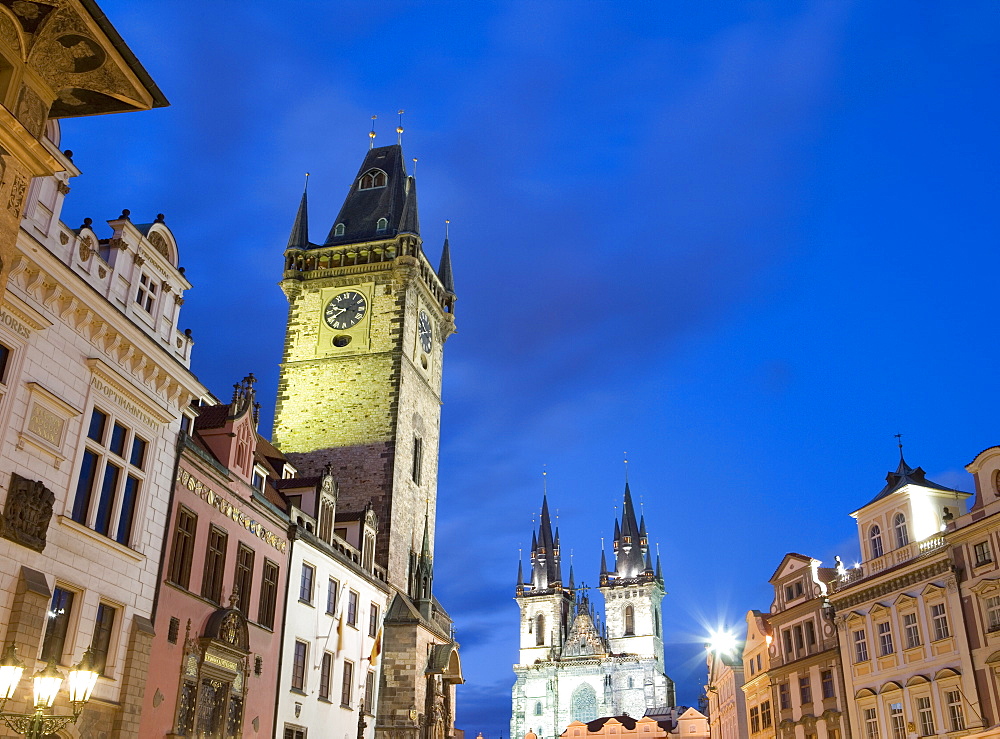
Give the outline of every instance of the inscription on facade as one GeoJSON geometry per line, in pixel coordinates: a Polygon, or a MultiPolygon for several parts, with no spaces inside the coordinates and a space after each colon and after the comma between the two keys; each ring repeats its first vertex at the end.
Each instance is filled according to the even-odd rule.
{"type": "Polygon", "coordinates": [[[64,425],[64,420],[40,404],[36,403],[33,407],[28,426],[28,430],[54,446],[60,446],[64,425]]]}
{"type": "Polygon", "coordinates": [[[30,339],[31,334],[30,329],[5,310],[0,309],[0,322],[20,336],[25,339],[30,339]]]}
{"type": "Polygon", "coordinates": [[[160,424],[152,417],[143,411],[140,407],[118,391],[114,387],[95,376],[92,379],[92,387],[109,399],[112,400],[128,412],[151,428],[155,428],[160,424]]]}
{"type": "Polygon", "coordinates": [[[279,551],[285,553],[287,549],[287,542],[268,530],[261,524],[247,515],[234,505],[182,468],[178,473],[177,480],[179,484],[200,497],[207,503],[279,551]]]}

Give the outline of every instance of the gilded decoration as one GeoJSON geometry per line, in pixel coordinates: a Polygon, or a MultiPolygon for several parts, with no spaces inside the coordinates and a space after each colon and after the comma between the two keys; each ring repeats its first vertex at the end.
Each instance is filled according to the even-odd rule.
{"type": "Polygon", "coordinates": [[[19,58],[23,58],[23,52],[21,34],[14,20],[5,13],[0,12],[0,38],[4,43],[17,52],[19,58]]]}
{"type": "Polygon", "coordinates": [[[80,240],[79,249],[79,257],[81,261],[87,261],[94,252],[92,239],[88,236],[80,240]]]}
{"type": "Polygon", "coordinates": [[[54,493],[46,488],[42,482],[28,479],[12,472],[3,516],[0,520],[0,535],[12,541],[39,552],[43,551],[46,544],[46,534],[51,519],[55,497],[54,493]]]}
{"type": "Polygon", "coordinates": [[[12,184],[7,206],[10,211],[16,215],[19,215],[26,190],[27,182],[23,176],[18,174],[15,178],[12,184]]]}
{"type": "Polygon", "coordinates": [[[154,232],[147,238],[156,251],[169,260],[170,256],[166,241],[160,233],[154,232]]]}

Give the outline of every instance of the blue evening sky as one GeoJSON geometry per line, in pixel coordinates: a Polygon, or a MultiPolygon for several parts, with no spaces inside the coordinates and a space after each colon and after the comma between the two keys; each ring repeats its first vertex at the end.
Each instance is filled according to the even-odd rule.
{"type": "Polygon", "coordinates": [[[512,599],[519,547],[528,546],[546,467],[549,497],[579,580],[596,582],[601,538],[610,536],[623,488],[623,452],[665,567],[666,660],[682,702],[695,705],[704,677],[702,642],[709,626],[742,624],[747,609],[770,607],[767,580],[786,551],[851,561],[859,550],[849,513],[875,494],[897,461],[894,433],[903,432],[907,459],[937,481],[971,489],[963,465],[1000,438],[992,392],[1000,359],[996,329],[1000,279],[997,136],[1000,6],[994,0],[810,2],[673,0],[666,2],[224,2],[104,0],[102,7],[173,103],[165,110],[67,122],[62,137],[85,174],[75,182],[63,217],[74,227],[87,215],[99,223],[129,207],[138,223],[164,211],[192,283],[181,321],[194,332],[196,374],[222,397],[248,371],[256,372],[268,432],[287,305],[276,283],[305,172],[310,172],[311,240],[324,239],[367,147],[370,116],[377,113],[378,144],[395,142],[396,109],[405,108],[404,153],[417,158],[423,238],[434,263],[450,217],[459,331],[446,345],[435,591],[457,622],[467,684],[460,689],[458,725],[493,739],[507,734],[519,615],[512,599]]]}

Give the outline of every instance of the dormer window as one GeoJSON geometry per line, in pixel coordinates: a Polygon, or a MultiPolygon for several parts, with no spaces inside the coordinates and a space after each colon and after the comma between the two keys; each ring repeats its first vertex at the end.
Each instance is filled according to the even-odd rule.
{"type": "Polygon", "coordinates": [[[388,223],[387,219],[383,217],[377,221],[377,232],[385,232],[388,227],[388,223]]]}
{"type": "Polygon", "coordinates": [[[148,313],[152,313],[157,293],[157,286],[152,277],[144,273],[141,273],[139,283],[136,294],[135,301],[140,307],[148,313]]]}
{"type": "Polygon", "coordinates": [[[362,176],[358,188],[362,190],[380,188],[386,186],[387,178],[384,171],[377,169],[372,169],[362,176]]]}
{"type": "Polygon", "coordinates": [[[345,231],[345,226],[342,222],[335,225],[334,234],[336,236],[343,236],[345,231]]]}

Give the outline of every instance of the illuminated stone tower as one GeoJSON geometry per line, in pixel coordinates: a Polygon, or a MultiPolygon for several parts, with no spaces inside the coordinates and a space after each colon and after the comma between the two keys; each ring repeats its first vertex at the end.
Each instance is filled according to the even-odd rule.
{"type": "Polygon", "coordinates": [[[287,334],[280,374],[273,441],[297,465],[301,474],[318,474],[328,463],[340,489],[339,505],[346,510],[360,510],[370,499],[381,524],[375,561],[387,568],[391,583],[405,589],[412,559],[421,541],[425,506],[429,500],[430,543],[433,547],[439,438],[443,347],[454,330],[453,308],[455,297],[447,238],[438,272],[433,269],[421,245],[414,178],[407,175],[401,145],[369,149],[326,241],[318,246],[308,241],[307,199],[304,194],[285,254],[282,287],[289,301],[287,334]]]}
{"type": "Polygon", "coordinates": [[[273,440],[303,475],[317,475],[328,469],[340,488],[334,532],[349,531],[351,519],[371,503],[379,523],[375,557],[394,592],[382,623],[382,681],[378,688],[375,736],[390,739],[445,739],[453,734],[455,686],[463,681],[451,620],[431,591],[444,341],[454,332],[454,288],[447,235],[436,272],[424,253],[419,229],[415,179],[407,174],[400,144],[369,149],[324,244],[309,242],[307,200],[304,193],[286,250],[281,286],[289,302],[286,340],[280,372],[273,440]]]}

